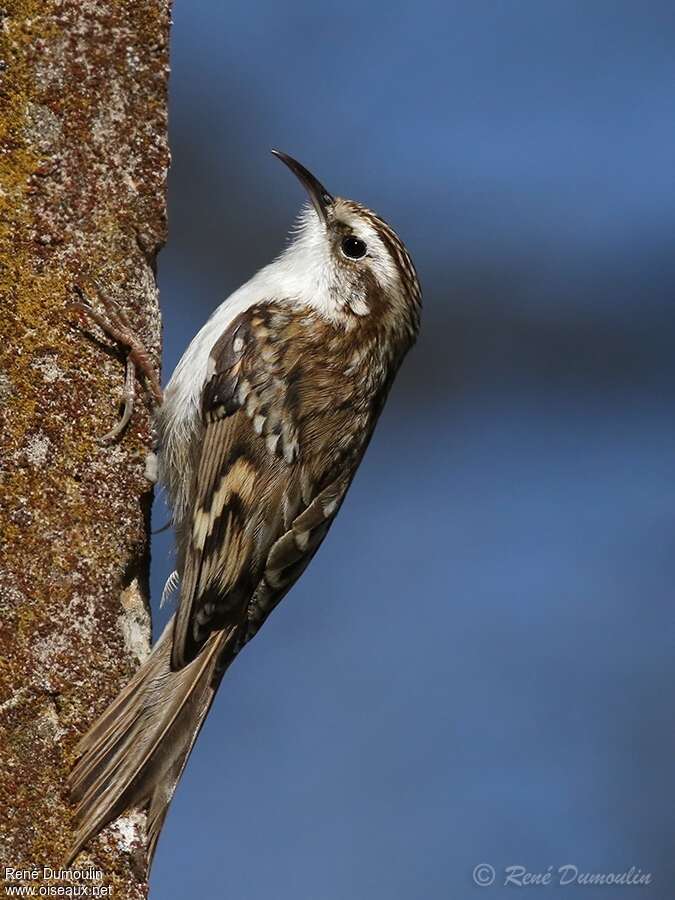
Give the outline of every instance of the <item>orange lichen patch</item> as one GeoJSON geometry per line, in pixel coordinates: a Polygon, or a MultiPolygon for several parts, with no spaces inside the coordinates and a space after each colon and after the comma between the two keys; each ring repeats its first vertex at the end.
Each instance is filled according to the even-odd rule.
{"type": "MultiPolygon", "coordinates": [[[[160,322],[153,274],[154,258],[165,235],[166,99],[169,0],[12,0],[0,12],[0,354],[0,754],[4,763],[0,771],[0,840],[9,866],[58,866],[70,839],[71,811],[62,787],[77,738],[135,669],[148,637],[147,584],[150,487],[143,476],[145,456],[151,444],[149,406],[139,409],[119,446],[101,447],[95,439],[112,425],[124,375],[120,354],[100,335],[92,342],[69,307],[73,285],[97,278],[124,307],[155,360],[159,360],[160,322]]],[[[143,898],[148,887],[139,855],[112,828],[89,848],[89,862],[102,869],[117,898],[143,898]]]]}

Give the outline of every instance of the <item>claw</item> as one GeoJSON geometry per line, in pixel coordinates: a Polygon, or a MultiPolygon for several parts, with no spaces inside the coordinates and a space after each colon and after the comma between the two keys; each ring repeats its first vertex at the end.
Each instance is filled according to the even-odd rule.
{"type": "Polygon", "coordinates": [[[122,401],[124,406],[121,418],[112,429],[98,440],[99,443],[105,446],[116,442],[128,424],[133,414],[135,399],[135,377],[136,367],[131,357],[127,357],[126,364],[125,383],[122,397],[122,401]]]}
{"type": "Polygon", "coordinates": [[[148,388],[156,403],[162,404],[163,394],[151,361],[142,343],[133,332],[128,319],[121,307],[106,294],[99,284],[95,283],[98,295],[107,313],[107,317],[95,309],[89,301],[84,291],[78,284],[73,287],[80,300],[71,301],[69,305],[80,313],[83,319],[93,321],[110,337],[128,349],[126,361],[125,383],[123,393],[123,413],[118,423],[105,435],[99,439],[99,443],[106,445],[115,442],[125,429],[133,414],[136,393],[135,382],[137,369],[143,374],[148,388]]]}

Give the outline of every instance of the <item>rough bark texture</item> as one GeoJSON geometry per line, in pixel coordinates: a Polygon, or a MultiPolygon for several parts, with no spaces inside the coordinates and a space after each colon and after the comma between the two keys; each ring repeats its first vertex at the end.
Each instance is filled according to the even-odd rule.
{"type": "MultiPolygon", "coordinates": [[[[42,866],[58,868],[71,837],[71,812],[63,785],[77,738],[114,696],[149,650],[150,625],[147,588],[151,487],[144,476],[145,457],[150,447],[149,403],[143,398],[121,444],[104,448],[95,440],[115,422],[124,379],[122,356],[101,334],[93,341],[68,305],[74,283],[96,278],[124,308],[158,364],[160,345],[160,321],[153,263],[165,236],[165,184],[167,171],[166,102],[170,0],[4,0],[0,20],[0,379],[0,867],[38,867],[36,886],[44,884],[42,866]]],[[[145,897],[147,888],[141,841],[143,821],[138,814],[109,827],[77,860],[77,868],[96,867],[117,899],[145,897]]]]}

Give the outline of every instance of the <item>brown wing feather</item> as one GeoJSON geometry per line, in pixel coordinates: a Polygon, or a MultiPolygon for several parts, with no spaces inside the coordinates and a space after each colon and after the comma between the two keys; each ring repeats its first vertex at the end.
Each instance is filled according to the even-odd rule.
{"type": "Polygon", "coordinates": [[[244,314],[238,317],[215,345],[211,355],[214,373],[203,391],[202,409],[204,431],[193,496],[191,530],[182,553],[181,601],[176,621],[171,664],[177,670],[194,659],[212,631],[244,621],[246,608],[263,571],[269,549],[284,528],[283,508],[298,505],[289,499],[294,492],[298,452],[297,439],[286,406],[286,386],[266,348],[266,334],[257,318],[244,314]]]}
{"type": "Polygon", "coordinates": [[[326,379],[325,335],[309,329],[306,318],[265,307],[253,309],[237,318],[219,340],[210,355],[214,374],[204,389],[202,408],[204,431],[193,495],[191,529],[181,550],[181,598],[174,634],[171,666],[178,670],[195,658],[213,631],[249,621],[242,633],[250,637],[252,619],[261,620],[292,585],[316,551],[351,480],[368,437],[370,416],[362,409],[357,412],[351,404],[351,382],[338,397],[327,388],[340,383],[335,377],[326,379]]]}

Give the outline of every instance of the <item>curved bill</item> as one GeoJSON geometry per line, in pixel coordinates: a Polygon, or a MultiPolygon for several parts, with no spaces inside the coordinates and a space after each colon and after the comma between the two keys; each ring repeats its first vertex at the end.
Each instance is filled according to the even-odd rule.
{"type": "Polygon", "coordinates": [[[292,157],[276,149],[272,149],[272,153],[284,163],[296,176],[305,188],[314,207],[321,221],[326,225],[328,208],[333,204],[334,198],[323,186],[305,167],[292,157]]]}

